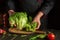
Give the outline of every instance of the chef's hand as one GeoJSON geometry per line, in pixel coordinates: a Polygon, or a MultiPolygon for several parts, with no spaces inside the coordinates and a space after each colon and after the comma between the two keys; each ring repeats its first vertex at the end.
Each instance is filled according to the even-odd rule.
{"type": "Polygon", "coordinates": [[[33,20],[33,22],[37,22],[38,25],[37,25],[36,29],[39,29],[41,24],[40,18],[39,17],[35,17],[33,20]]]}
{"type": "MultiPolygon", "coordinates": [[[[14,14],[14,10],[9,10],[8,12],[9,16],[13,14],[14,14]]],[[[13,25],[16,27],[16,24],[13,25]]],[[[9,22],[10,24],[12,23],[10,22],[9,22]]]]}
{"type": "Polygon", "coordinates": [[[14,14],[14,10],[9,10],[8,12],[9,16],[13,14],[14,14]]]}
{"type": "Polygon", "coordinates": [[[38,12],[38,13],[33,20],[33,22],[37,22],[38,25],[37,25],[36,29],[39,29],[41,25],[41,20],[40,22],[42,15],[43,17],[43,12],[38,12]]]}

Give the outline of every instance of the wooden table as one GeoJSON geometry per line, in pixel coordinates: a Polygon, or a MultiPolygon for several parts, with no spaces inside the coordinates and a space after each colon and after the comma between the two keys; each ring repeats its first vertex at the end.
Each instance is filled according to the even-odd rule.
{"type": "MultiPolygon", "coordinates": [[[[30,36],[35,36],[39,34],[34,34],[24,35],[24,38],[23,35],[19,34],[13,34],[8,32],[6,35],[0,35],[0,40],[28,40],[32,37],[30,36]]],[[[56,35],[56,39],[54,40],[60,40],[60,30],[50,29],[47,30],[50,31],[54,33],[56,35]]],[[[42,40],[42,39],[36,39],[38,40],[42,40]]],[[[47,40],[48,39],[44,39],[43,40],[47,40]]]]}

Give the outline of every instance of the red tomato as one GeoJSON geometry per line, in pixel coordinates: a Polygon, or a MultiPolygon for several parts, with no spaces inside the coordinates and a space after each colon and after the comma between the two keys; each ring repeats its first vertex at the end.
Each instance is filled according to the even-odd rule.
{"type": "Polygon", "coordinates": [[[1,29],[0,30],[0,34],[4,34],[2,33],[7,32],[5,30],[1,29]]]}
{"type": "Polygon", "coordinates": [[[47,35],[49,40],[55,40],[55,35],[52,33],[50,33],[47,35]]]}

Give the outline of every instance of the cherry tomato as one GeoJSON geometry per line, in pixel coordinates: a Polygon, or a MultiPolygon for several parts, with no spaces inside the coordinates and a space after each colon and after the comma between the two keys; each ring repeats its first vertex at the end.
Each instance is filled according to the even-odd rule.
{"type": "Polygon", "coordinates": [[[49,33],[47,36],[49,40],[55,40],[55,35],[53,33],[49,33]]]}
{"type": "Polygon", "coordinates": [[[0,34],[2,34],[6,33],[6,31],[2,29],[0,29],[0,34]]]}

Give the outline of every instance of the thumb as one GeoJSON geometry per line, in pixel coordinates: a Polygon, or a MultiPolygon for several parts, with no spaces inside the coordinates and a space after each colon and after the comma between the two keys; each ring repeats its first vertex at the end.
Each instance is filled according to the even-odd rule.
{"type": "Polygon", "coordinates": [[[41,24],[39,21],[36,29],[39,29],[41,24]]]}
{"type": "Polygon", "coordinates": [[[14,12],[14,10],[10,10],[8,11],[9,15],[12,15],[14,12]]]}

